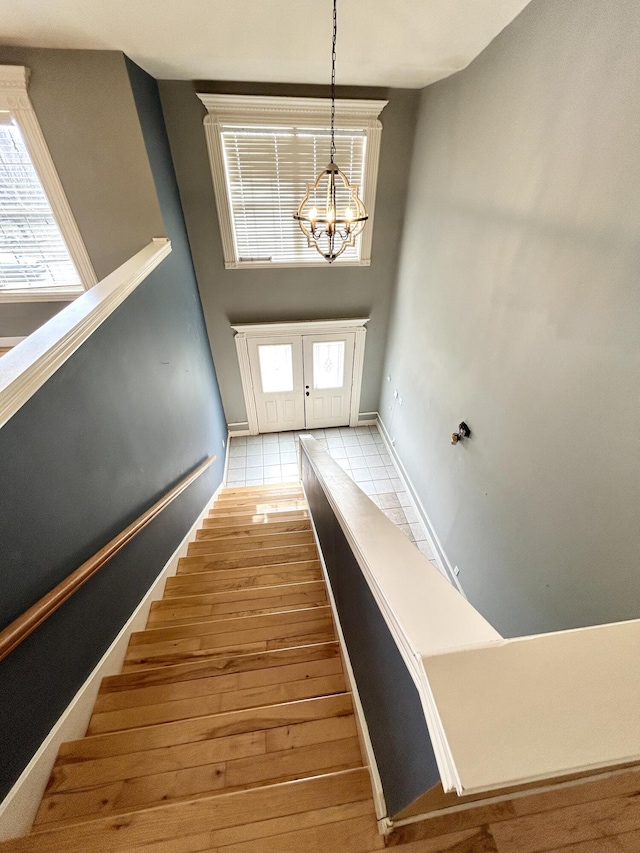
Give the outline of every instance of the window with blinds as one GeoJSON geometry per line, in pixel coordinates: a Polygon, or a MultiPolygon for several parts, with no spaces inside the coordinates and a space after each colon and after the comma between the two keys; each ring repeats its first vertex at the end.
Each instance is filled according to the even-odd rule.
{"type": "MultiPolygon", "coordinates": [[[[308,243],[294,216],[309,184],[313,183],[330,162],[330,126],[331,104],[330,99],[287,96],[264,96],[199,93],[198,97],[207,109],[204,125],[216,202],[225,269],[257,267],[330,267],[308,243]]],[[[378,165],[382,127],[378,117],[388,102],[376,100],[338,99],[336,103],[336,163],[351,184],[357,185],[370,219],[354,245],[346,249],[332,265],[352,265],[365,266],[370,264],[378,165]]],[[[318,200],[317,207],[322,208],[325,202],[318,200]]]]}
{"type": "MultiPolygon", "coordinates": [[[[317,252],[310,251],[305,238],[293,216],[306,190],[306,184],[314,180],[330,160],[330,136],[327,128],[245,127],[223,126],[221,130],[226,181],[236,254],[239,262],[287,264],[317,263],[317,252]]],[[[335,161],[346,175],[350,183],[359,185],[361,193],[366,192],[364,171],[367,139],[364,130],[336,130],[336,148],[335,161]]],[[[347,249],[335,263],[360,260],[360,238],[355,245],[347,249]]],[[[311,200],[321,207],[321,200],[311,200]]]]}
{"type": "Polygon", "coordinates": [[[40,290],[82,292],[83,285],[55,219],[52,210],[26,146],[20,129],[8,113],[0,113],[0,292],[40,290]]]}

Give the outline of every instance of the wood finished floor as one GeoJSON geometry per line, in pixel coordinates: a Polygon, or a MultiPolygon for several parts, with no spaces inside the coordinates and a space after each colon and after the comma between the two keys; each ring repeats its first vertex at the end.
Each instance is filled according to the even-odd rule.
{"type": "Polygon", "coordinates": [[[400,828],[384,838],[378,834],[368,772],[362,763],[354,716],[306,507],[297,484],[225,489],[167,586],[163,600],[153,603],[146,629],[132,636],[121,675],[104,679],[85,738],[62,745],[31,836],[0,844],[3,853],[206,853],[370,853],[393,846],[414,853],[640,853],[640,774],[631,772],[608,779],[440,816],[400,828]]]}

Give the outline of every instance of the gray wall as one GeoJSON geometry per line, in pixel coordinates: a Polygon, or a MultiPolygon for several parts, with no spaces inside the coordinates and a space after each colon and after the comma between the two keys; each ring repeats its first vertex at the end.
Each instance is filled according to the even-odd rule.
{"type": "MultiPolygon", "coordinates": [[[[165,232],[123,55],[112,51],[49,50],[45,49],[0,47],[0,64],[25,64],[31,71],[29,94],[68,200],[99,279],[106,276],[156,236],[164,236],[165,232]]],[[[38,303],[0,304],[0,336],[20,336],[28,334],[56,313],[65,303],[38,303]]]]}
{"type": "Polygon", "coordinates": [[[422,92],[394,312],[382,387],[381,411],[435,528],[469,598],[500,631],[509,636],[640,617],[639,449],[640,91],[640,6],[635,0],[539,0],[528,7],[468,69],[422,92]],[[464,446],[450,447],[449,435],[464,418],[474,433],[464,446]],[[404,399],[391,411],[395,387],[404,399]]]}
{"type": "Polygon", "coordinates": [[[310,269],[242,270],[225,270],[203,125],[204,107],[195,95],[196,91],[222,91],[230,93],[326,95],[325,89],[315,87],[253,86],[227,83],[221,85],[172,81],[162,81],[160,91],[208,330],[228,423],[246,422],[246,414],[231,323],[369,316],[361,405],[361,411],[376,411],[390,303],[395,277],[418,93],[404,90],[341,90],[342,97],[365,97],[390,99],[382,114],[383,131],[371,267],[341,269],[337,266],[310,269]]]}

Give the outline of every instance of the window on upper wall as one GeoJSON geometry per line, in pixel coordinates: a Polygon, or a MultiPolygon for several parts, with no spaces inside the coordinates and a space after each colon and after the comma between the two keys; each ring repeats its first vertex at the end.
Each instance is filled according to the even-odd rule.
{"type": "MultiPolygon", "coordinates": [[[[330,160],[330,103],[329,99],[198,94],[208,112],[204,121],[226,268],[329,266],[308,243],[293,215],[306,191],[306,184],[312,182],[330,160]]],[[[350,183],[357,184],[369,217],[366,227],[354,246],[344,251],[334,265],[370,265],[377,174],[382,126],[378,118],[387,101],[337,100],[336,105],[336,163],[345,173],[350,183]]]]}
{"type": "Polygon", "coordinates": [[[96,283],[97,279],[66,198],[27,92],[29,70],[21,66],[0,66],[0,302],[52,301],[72,299],[96,283]]]}

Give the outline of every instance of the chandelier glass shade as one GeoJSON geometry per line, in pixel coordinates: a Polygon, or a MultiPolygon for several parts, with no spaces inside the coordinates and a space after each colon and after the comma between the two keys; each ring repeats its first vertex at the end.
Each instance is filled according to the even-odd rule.
{"type": "Polygon", "coordinates": [[[331,132],[330,161],[328,165],[318,176],[315,181],[306,185],[307,190],[294,216],[306,238],[309,247],[314,248],[331,264],[347,247],[355,245],[356,239],[363,229],[368,217],[364,204],[358,195],[359,185],[350,184],[345,174],[334,162],[335,150],[335,80],[337,21],[337,0],[333,0],[332,76],[331,81],[331,132]]]}

